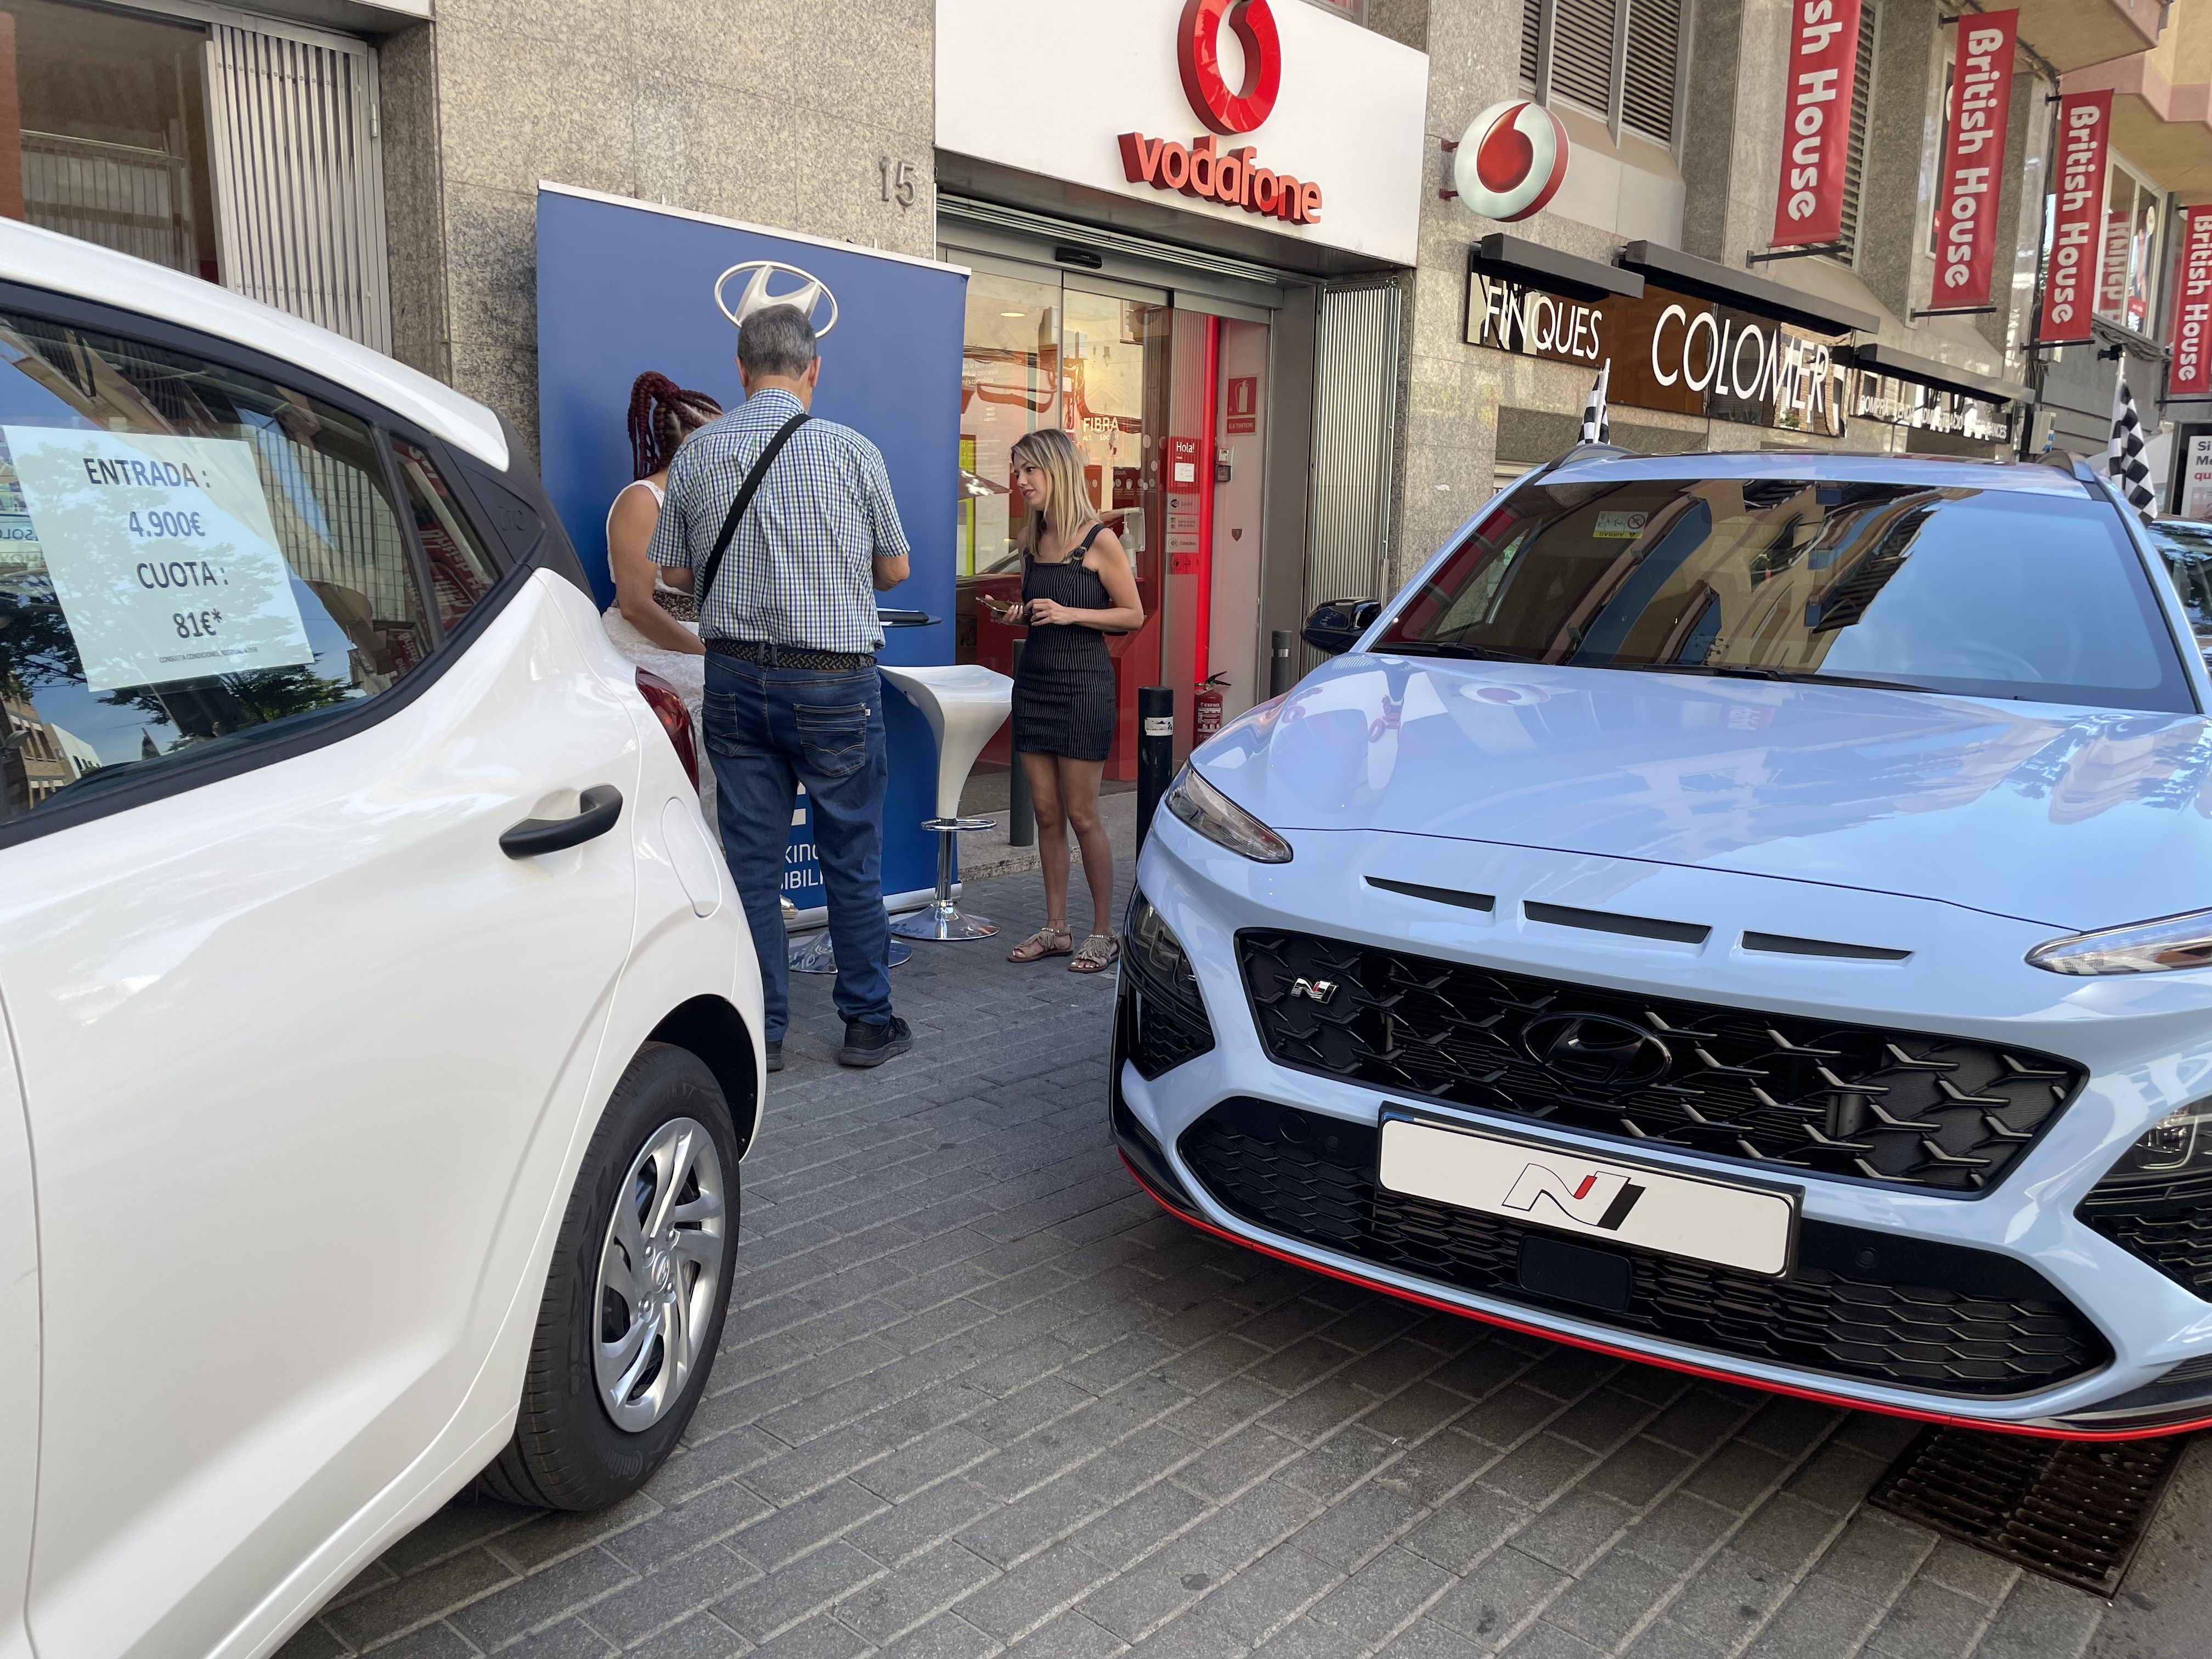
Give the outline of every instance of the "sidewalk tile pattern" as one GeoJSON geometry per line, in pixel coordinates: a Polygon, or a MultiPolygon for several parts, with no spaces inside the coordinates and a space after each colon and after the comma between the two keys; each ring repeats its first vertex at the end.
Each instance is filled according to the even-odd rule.
{"type": "MultiPolygon", "coordinates": [[[[602,1515],[545,1516],[463,1498],[394,1545],[287,1645],[281,1659],[638,1656],[641,1659],[2076,1659],[2094,1635],[2102,1604],[1859,1504],[1912,1426],[1611,1361],[1365,1292],[1210,1239],[1164,1215],[1132,1183],[1106,1139],[1102,1097],[1110,979],[1008,966],[993,944],[920,948],[893,983],[917,1048],[873,1073],[838,1073],[826,981],[796,983],[791,1057],[744,1176],[740,1269],[725,1345],[684,1447],[639,1496],[602,1515]]],[[[1042,919],[1036,878],[975,885],[968,900],[1017,939],[1042,919]]]]}

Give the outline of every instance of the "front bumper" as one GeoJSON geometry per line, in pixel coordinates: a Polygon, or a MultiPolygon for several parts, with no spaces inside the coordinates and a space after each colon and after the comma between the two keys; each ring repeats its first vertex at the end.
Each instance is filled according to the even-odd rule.
{"type": "MultiPolygon", "coordinates": [[[[1165,1055],[1148,1051],[1149,1080],[1127,1054],[1143,1037],[1140,974],[1127,973],[1115,1029],[1110,1115],[1123,1156],[1148,1191],[1189,1221],[1245,1245],[1410,1299],[1613,1354],[1856,1407],[2031,1434],[2126,1438],[2212,1425],[2212,1307],[2078,1222],[2074,1207],[2122,1150],[2164,1112],[2203,1091],[2212,1064],[2201,988],[2057,982],[2035,971],[1962,973],[1963,962],[2014,963],[2045,930],[1943,907],[1850,893],[1850,922],[1805,914],[1838,898],[1808,884],[1647,866],[1388,835],[1299,835],[1291,865],[1261,867],[1224,852],[1164,815],[1140,860],[1139,886],[1188,953],[1211,1032],[1199,1053],[1181,1024],[1165,1055]],[[1374,1138],[1386,1104],[1436,1106],[1276,1064],[1261,1040],[1237,957],[1237,933],[1294,927],[1607,988],[1954,1033],[2066,1055],[2090,1071],[2083,1090],[1991,1190],[1970,1197],[1784,1170],[1803,1192],[1800,1255],[1784,1281],[1756,1281],[1674,1258],[1638,1259],[1631,1307],[1599,1311],[1530,1291],[1516,1270],[1522,1236],[1550,1231],[1404,1199],[1374,1185],[1374,1138]],[[1917,946],[1907,969],[1740,961],[1724,945],[1692,951],[1515,927],[1519,906],[1501,896],[1496,916],[1468,916],[1373,894],[1362,872],[1384,870],[1399,878],[1651,915],[1749,915],[1749,926],[1814,937],[1855,937],[1874,921],[1917,946]]],[[[1523,1117],[1513,1125],[1573,1152],[1728,1177],[1744,1165],[1681,1149],[1569,1131],[1523,1117]]]]}

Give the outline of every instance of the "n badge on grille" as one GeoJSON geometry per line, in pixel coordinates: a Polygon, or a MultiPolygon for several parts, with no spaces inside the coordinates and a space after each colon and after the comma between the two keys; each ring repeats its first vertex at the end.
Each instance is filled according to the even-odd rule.
{"type": "Polygon", "coordinates": [[[1503,1200],[1505,1207],[1536,1215],[1539,1204],[1547,1201],[1571,1220],[1608,1231],[1618,1231],[1646,1189],[1618,1172],[1597,1171],[1588,1173],[1571,1187],[1553,1169],[1532,1161],[1524,1167],[1503,1200]]]}
{"type": "Polygon", "coordinates": [[[1333,998],[1338,988],[1336,982],[1326,980],[1313,981],[1302,976],[1295,980],[1290,989],[1290,994],[1294,998],[1304,998],[1317,1004],[1326,1004],[1333,998]]]}

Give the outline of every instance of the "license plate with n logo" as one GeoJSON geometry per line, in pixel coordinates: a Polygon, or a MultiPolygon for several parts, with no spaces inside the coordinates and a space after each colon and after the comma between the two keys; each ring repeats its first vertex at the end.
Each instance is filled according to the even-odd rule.
{"type": "Polygon", "coordinates": [[[1531,1137],[1414,1115],[1390,1108],[1382,1117],[1378,1182],[1391,1191],[1585,1238],[1701,1261],[1767,1276],[1781,1276],[1790,1265],[1800,1194],[1793,1188],[1689,1175],[1651,1164],[1589,1158],[1531,1137]]]}

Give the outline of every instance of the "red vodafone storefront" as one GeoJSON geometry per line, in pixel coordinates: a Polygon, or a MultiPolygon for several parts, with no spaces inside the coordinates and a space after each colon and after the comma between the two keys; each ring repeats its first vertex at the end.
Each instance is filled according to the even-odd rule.
{"type": "Polygon", "coordinates": [[[1310,580],[1327,585],[1333,573],[1311,568],[1316,432],[1329,428],[1334,377],[1316,374],[1316,356],[1349,346],[1376,378],[1395,375],[1395,332],[1342,326],[1364,311],[1395,321],[1395,275],[1416,258],[1427,58],[1301,0],[939,0],[936,105],[941,257],[970,269],[960,419],[964,496],[956,534],[959,658],[1008,671],[1017,633],[995,623],[977,597],[1010,595],[1020,583],[1008,452],[1025,432],[1057,424],[1081,447],[1093,503],[1130,552],[1148,618],[1142,631],[1112,640],[1123,716],[1108,776],[1133,776],[1135,689],[1158,683],[1177,690],[1179,753],[1191,744],[1200,688],[1209,681],[1225,719],[1268,696],[1267,635],[1302,613],[1310,580]],[[1009,78],[1006,46],[1015,40],[1024,64],[1066,64],[1066,99],[1037,98],[1034,77],[1009,78]]]}

